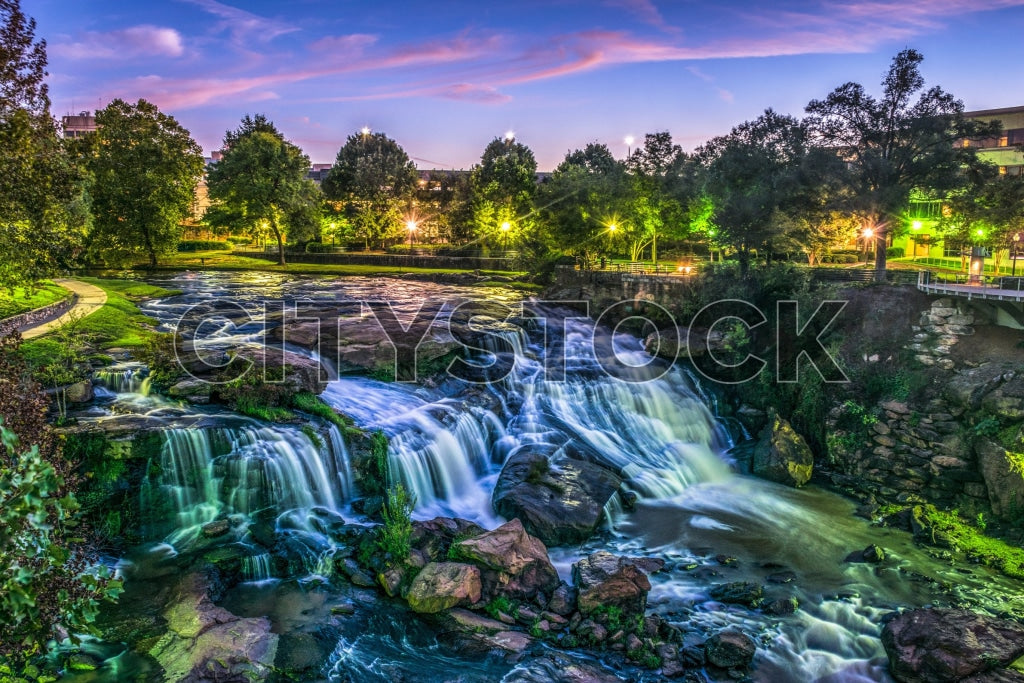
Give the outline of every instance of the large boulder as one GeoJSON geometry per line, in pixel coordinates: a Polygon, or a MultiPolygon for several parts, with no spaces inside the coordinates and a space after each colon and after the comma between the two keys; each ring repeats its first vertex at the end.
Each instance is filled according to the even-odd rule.
{"type": "Polygon", "coordinates": [[[532,599],[539,592],[551,592],[560,585],[558,575],[548,556],[547,549],[543,542],[527,533],[519,519],[514,519],[496,529],[452,545],[452,554],[480,566],[484,571],[484,578],[488,595],[499,594],[525,599],[532,599]]]}
{"type": "Polygon", "coordinates": [[[982,672],[1005,668],[1024,654],[1024,625],[1016,622],[989,617],[964,610],[950,609],[917,609],[904,612],[888,622],[883,629],[881,639],[889,660],[891,673],[895,679],[904,683],[938,683],[958,681],[982,672]]]}
{"type": "Polygon", "coordinates": [[[266,382],[270,381],[280,385],[282,390],[292,394],[303,392],[321,394],[327,386],[328,378],[327,370],[316,360],[297,353],[267,347],[243,346],[234,351],[231,362],[232,367],[242,369],[248,367],[245,381],[249,381],[249,377],[266,382]]]}
{"type": "Polygon", "coordinates": [[[156,642],[148,652],[164,669],[165,680],[204,683],[208,681],[247,683],[253,680],[264,680],[272,674],[279,636],[271,632],[271,624],[268,618],[241,618],[214,604],[210,597],[210,580],[202,574],[194,573],[183,577],[173,589],[163,615],[168,625],[168,632],[156,642]]]}
{"type": "Polygon", "coordinates": [[[648,353],[672,360],[679,358],[695,358],[705,355],[709,348],[712,352],[724,349],[725,343],[725,337],[721,332],[713,331],[703,328],[691,328],[683,326],[676,330],[670,328],[651,333],[644,340],[645,349],[648,353]]]}
{"type": "Polygon", "coordinates": [[[507,518],[519,518],[529,533],[539,538],[548,546],[578,544],[585,541],[596,531],[604,516],[604,506],[617,490],[622,480],[613,472],[599,465],[580,460],[564,459],[552,464],[544,454],[528,450],[522,450],[509,458],[502,470],[493,493],[494,511],[507,518]]]}
{"type": "Polygon", "coordinates": [[[67,402],[79,404],[88,402],[93,400],[94,394],[93,385],[90,380],[84,380],[65,387],[65,397],[67,402]]]}
{"type": "Polygon", "coordinates": [[[813,469],[813,453],[804,440],[786,420],[777,415],[773,415],[768,425],[763,429],[753,455],[752,471],[757,476],[782,484],[799,487],[805,484],[810,480],[813,469]]]}
{"type": "Polygon", "coordinates": [[[422,613],[435,613],[458,606],[470,605],[480,601],[481,595],[481,575],[479,569],[472,565],[454,562],[430,562],[418,573],[411,583],[407,597],[409,605],[414,611],[422,613]]]}
{"type": "Polygon", "coordinates": [[[645,571],[657,571],[664,565],[663,561],[654,559],[619,557],[600,550],[573,565],[573,578],[578,590],[578,604],[580,612],[586,615],[598,612],[603,608],[618,608],[625,618],[643,614],[646,607],[647,595],[652,587],[645,571]]]}
{"type": "Polygon", "coordinates": [[[1011,453],[1000,445],[984,438],[975,444],[975,450],[993,511],[996,515],[1005,516],[1024,505],[1024,459],[1019,454],[1011,453]]]}

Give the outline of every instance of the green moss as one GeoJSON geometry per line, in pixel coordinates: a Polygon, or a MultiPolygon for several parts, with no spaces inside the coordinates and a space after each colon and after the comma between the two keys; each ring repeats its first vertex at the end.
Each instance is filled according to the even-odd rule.
{"type": "Polygon", "coordinates": [[[506,615],[512,616],[519,605],[503,595],[498,595],[484,607],[485,612],[494,619],[499,619],[499,613],[503,613],[506,615]]]}
{"type": "Polygon", "coordinates": [[[259,398],[248,394],[241,394],[236,398],[234,407],[239,412],[245,415],[269,422],[287,422],[295,420],[296,416],[291,410],[278,406],[269,405],[259,400],[259,398]]]}
{"type": "Polygon", "coordinates": [[[344,431],[352,427],[352,423],[343,416],[339,414],[329,405],[323,401],[320,397],[308,392],[302,392],[291,396],[291,405],[294,409],[314,415],[334,424],[344,431]]]}
{"type": "Polygon", "coordinates": [[[1024,549],[1010,545],[1003,541],[985,535],[953,512],[941,511],[929,505],[922,508],[923,515],[935,543],[963,553],[973,560],[993,568],[1012,578],[1024,579],[1024,549]]]}

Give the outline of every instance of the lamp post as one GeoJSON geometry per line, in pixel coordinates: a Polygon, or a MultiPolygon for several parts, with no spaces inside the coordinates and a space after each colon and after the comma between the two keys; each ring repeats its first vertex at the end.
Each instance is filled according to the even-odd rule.
{"type": "MultiPolygon", "coordinates": [[[[507,252],[507,245],[508,233],[511,227],[510,222],[506,221],[501,223],[500,229],[502,233],[502,242],[503,252],[507,252]]],[[[503,255],[507,255],[507,253],[503,255]]]]}
{"type": "Polygon", "coordinates": [[[1011,260],[1012,264],[1012,272],[1011,277],[1015,277],[1016,259],[1017,261],[1018,250],[1022,237],[1022,233],[1018,232],[1013,235],[1012,240],[1011,260]]]}
{"type": "Polygon", "coordinates": [[[626,160],[629,161],[631,154],[631,146],[633,145],[635,138],[631,135],[627,135],[624,139],[624,141],[627,146],[627,155],[626,160]]]}
{"type": "Polygon", "coordinates": [[[868,256],[871,252],[869,249],[869,245],[873,245],[873,239],[875,236],[875,232],[873,228],[869,227],[865,227],[862,232],[862,236],[864,240],[865,260],[867,264],[868,256]]]}
{"type": "Polygon", "coordinates": [[[406,222],[406,227],[409,234],[409,253],[411,257],[413,250],[413,244],[414,234],[417,228],[417,224],[415,220],[410,220],[406,222]]]}

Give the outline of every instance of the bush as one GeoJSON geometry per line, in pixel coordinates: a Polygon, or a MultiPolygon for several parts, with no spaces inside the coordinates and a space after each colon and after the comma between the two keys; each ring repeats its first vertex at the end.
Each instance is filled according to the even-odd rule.
{"type": "Polygon", "coordinates": [[[903,258],[905,255],[905,247],[891,246],[887,248],[886,253],[887,258],[894,259],[903,258]]]}
{"type": "Polygon", "coordinates": [[[177,250],[180,252],[192,252],[218,250],[225,251],[230,251],[234,245],[230,242],[218,240],[186,240],[179,242],[177,250]]]}
{"type": "Polygon", "coordinates": [[[387,490],[387,499],[382,509],[382,516],[385,524],[380,528],[378,538],[378,547],[385,556],[387,561],[392,567],[405,562],[410,556],[412,527],[411,513],[415,505],[415,497],[408,494],[403,485],[400,483],[387,490]]]}

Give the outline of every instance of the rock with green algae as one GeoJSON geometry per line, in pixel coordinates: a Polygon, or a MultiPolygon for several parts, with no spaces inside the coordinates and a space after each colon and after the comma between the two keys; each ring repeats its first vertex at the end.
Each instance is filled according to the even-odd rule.
{"type": "Polygon", "coordinates": [[[433,562],[426,565],[413,579],[406,597],[411,609],[420,613],[436,613],[453,607],[469,605],[479,602],[482,588],[480,569],[472,565],[455,562],[433,562]]]}
{"type": "Polygon", "coordinates": [[[813,453],[803,438],[793,428],[789,422],[777,415],[773,415],[771,421],[764,429],[754,450],[752,468],[755,475],[778,483],[796,487],[802,486],[810,480],[813,470],[813,453]]]}
{"type": "Polygon", "coordinates": [[[268,618],[241,618],[214,604],[210,597],[210,580],[201,573],[192,573],[183,577],[174,588],[163,615],[169,629],[149,650],[148,654],[154,658],[164,670],[165,681],[235,681],[241,682],[266,680],[272,674],[279,636],[271,632],[271,624],[268,618]]]}

